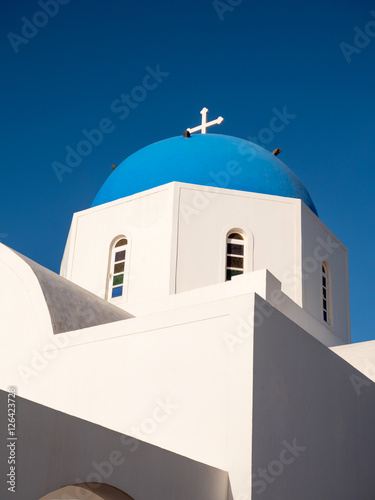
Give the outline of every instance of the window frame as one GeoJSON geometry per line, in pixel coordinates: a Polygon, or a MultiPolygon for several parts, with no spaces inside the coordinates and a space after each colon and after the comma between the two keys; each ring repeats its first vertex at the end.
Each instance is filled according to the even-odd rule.
{"type": "Polygon", "coordinates": [[[321,295],[321,319],[324,324],[330,327],[332,326],[332,312],[331,289],[331,278],[330,269],[326,261],[321,263],[320,283],[321,295]]]}
{"type": "Polygon", "coordinates": [[[231,281],[233,277],[239,275],[243,275],[247,270],[247,240],[245,231],[237,228],[233,228],[226,232],[225,245],[225,271],[224,276],[225,282],[231,281]],[[239,245],[243,247],[243,254],[228,253],[228,245],[239,245]],[[228,265],[228,257],[238,258],[242,258],[243,261],[242,268],[232,265],[228,265]],[[228,278],[228,277],[228,271],[234,271],[237,273],[228,278]],[[231,235],[238,235],[242,238],[230,238],[231,235]]]}
{"type": "Polygon", "coordinates": [[[129,238],[123,234],[115,237],[110,246],[108,270],[107,276],[106,297],[107,301],[114,302],[123,301],[127,299],[128,287],[128,282],[129,252],[129,238]],[[113,297],[113,289],[118,289],[122,286],[122,294],[113,297]],[[122,282],[114,284],[114,277],[123,275],[122,282]],[[124,251],[125,253],[124,258],[116,260],[116,255],[124,251]],[[115,266],[124,264],[122,271],[115,272],[115,266]],[[122,240],[127,241],[123,245],[117,246],[122,240]]]}

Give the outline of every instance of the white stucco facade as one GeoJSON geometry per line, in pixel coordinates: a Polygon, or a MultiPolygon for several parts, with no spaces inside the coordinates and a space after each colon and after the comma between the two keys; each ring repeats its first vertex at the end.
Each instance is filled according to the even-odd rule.
{"type": "MultiPolygon", "coordinates": [[[[30,401],[145,442],[228,473],[231,491],[227,499],[248,500],[254,497],[249,473],[252,469],[255,413],[260,428],[263,416],[288,408],[300,376],[316,397],[319,414],[320,399],[315,394],[314,380],[316,366],[331,366],[327,356],[340,357],[341,364],[329,382],[341,387],[339,377],[347,368],[343,360],[373,380],[368,374],[369,360],[375,363],[375,343],[350,346],[349,282],[347,249],[301,199],[176,182],[172,182],[74,214],[61,266],[61,278],[40,273],[12,250],[0,244],[0,310],[3,328],[0,343],[2,352],[12,346],[13,355],[5,358],[0,367],[0,388],[5,391],[10,384],[17,387],[18,395],[30,401]],[[68,314],[63,297],[72,293],[65,283],[79,285],[88,296],[74,289],[84,316],[90,315],[87,306],[94,295],[109,316],[116,310],[129,315],[78,327],[56,331],[68,314]],[[239,232],[244,238],[244,273],[226,281],[227,235],[233,232],[239,232]],[[113,245],[121,239],[126,241],[124,294],[111,299],[110,286],[113,276],[113,245]],[[270,380],[268,401],[263,402],[263,384],[256,372],[255,349],[272,354],[267,362],[273,365],[272,356],[280,362],[270,380]],[[322,263],[328,277],[328,322],[322,314],[322,263]],[[302,371],[309,348],[317,360],[312,369],[302,371]],[[267,346],[268,335],[277,342],[286,362],[267,346]],[[273,403],[273,396],[281,398],[281,404],[273,403]],[[284,338],[295,340],[286,346],[284,338]]],[[[313,444],[315,437],[308,432],[315,427],[302,418],[299,399],[292,410],[291,419],[297,419],[289,438],[308,436],[313,444]]],[[[274,438],[270,446],[271,459],[285,436],[274,438]]],[[[256,447],[263,447],[258,435],[256,447]]]]}
{"type": "Polygon", "coordinates": [[[124,235],[129,241],[126,268],[126,292],[123,297],[113,299],[113,303],[131,312],[136,310],[138,314],[146,314],[150,302],[175,294],[225,282],[226,234],[233,229],[241,230],[245,237],[245,273],[267,269],[281,282],[282,291],[293,301],[345,343],[350,341],[350,328],[347,249],[319,219],[298,199],[198,186],[174,182],[154,189],[80,212],[74,215],[61,267],[61,275],[103,298],[107,295],[111,243],[117,236],[124,235]],[[321,264],[324,260],[328,264],[330,272],[330,324],[323,324],[321,306],[321,264]]]}

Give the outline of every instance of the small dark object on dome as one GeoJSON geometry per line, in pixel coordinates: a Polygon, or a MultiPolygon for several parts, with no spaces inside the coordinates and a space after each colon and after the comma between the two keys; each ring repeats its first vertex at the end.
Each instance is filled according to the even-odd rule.
{"type": "Polygon", "coordinates": [[[274,150],[273,153],[275,156],[276,156],[282,152],[283,151],[279,148],[278,148],[274,150]]]}
{"type": "Polygon", "coordinates": [[[191,135],[189,131],[187,130],[186,129],[183,133],[183,137],[185,138],[189,138],[191,135]]]}
{"type": "Polygon", "coordinates": [[[112,170],[114,170],[118,167],[117,166],[113,164],[112,166],[112,170]]]}

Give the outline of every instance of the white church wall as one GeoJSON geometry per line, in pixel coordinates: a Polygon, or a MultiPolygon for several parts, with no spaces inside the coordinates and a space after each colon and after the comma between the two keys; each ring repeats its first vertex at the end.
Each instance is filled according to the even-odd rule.
{"type": "MultiPolygon", "coordinates": [[[[349,364],[334,353],[357,351],[363,351],[365,346],[357,349],[355,344],[329,349],[313,338],[276,310],[272,315],[254,330],[253,428],[253,497],[268,500],[282,499],[325,500],[361,500],[374,498],[374,477],[375,445],[374,423],[375,407],[375,385],[349,364]]],[[[256,296],[255,307],[261,307],[263,300],[256,296]]]]}
{"type": "MultiPolygon", "coordinates": [[[[232,354],[224,335],[227,331],[236,335],[237,319],[240,310],[245,307],[246,315],[251,314],[251,296],[244,296],[241,300],[219,301],[203,312],[200,307],[193,307],[181,313],[165,313],[157,317],[126,320],[76,332],[63,348],[52,347],[49,339],[49,347],[43,352],[53,360],[41,371],[29,376],[27,380],[19,374],[12,380],[18,387],[20,396],[121,432],[126,433],[205,463],[225,469],[227,462],[227,443],[217,437],[227,434],[228,412],[232,411],[233,405],[227,402],[232,397],[229,379],[236,384],[251,384],[251,368],[246,379],[230,375],[230,362],[232,354]]],[[[240,404],[242,417],[251,423],[251,409],[247,398],[240,404]]],[[[242,352],[249,352],[250,340],[237,339],[241,345],[235,345],[239,358],[242,352]]],[[[251,385],[243,389],[242,394],[251,394],[251,385]]],[[[250,368],[251,358],[246,358],[245,366],[250,368]]]]}
{"type": "MultiPolygon", "coordinates": [[[[9,493],[8,499],[32,500],[44,498],[45,493],[52,492],[46,498],[52,499],[83,500],[94,500],[93,491],[103,500],[147,499],[158,500],[229,500],[228,490],[229,484],[227,472],[192,460],[164,449],[151,445],[109,429],[18,397],[17,402],[17,434],[22,437],[17,442],[17,470],[22,471],[21,480],[17,481],[16,494],[9,493]],[[76,485],[62,490],[62,485],[76,485]],[[130,497],[119,493],[126,492],[130,497]]],[[[3,459],[0,463],[0,475],[5,478],[10,466],[3,459]]],[[[0,406],[5,409],[7,402],[7,393],[0,390],[0,406]]],[[[2,411],[0,418],[2,428],[6,430],[6,414],[2,411]]]]}
{"type": "MultiPolygon", "coordinates": [[[[330,349],[353,366],[371,380],[375,383],[375,341],[367,341],[353,344],[333,347],[330,349]]],[[[353,386],[356,390],[358,395],[369,385],[369,382],[362,378],[354,378],[351,379],[353,386]]]]}
{"type": "MultiPolygon", "coordinates": [[[[42,292],[34,275],[26,263],[4,246],[1,272],[12,292],[8,299],[11,304],[21,286],[23,317],[10,308],[8,320],[10,336],[1,337],[1,349],[15,344],[14,356],[5,358],[2,365],[2,389],[15,384],[20,396],[46,406],[137,438],[195,460],[228,471],[233,491],[250,495],[249,472],[251,467],[253,356],[253,328],[272,321],[273,308],[256,298],[255,290],[272,303],[285,296],[280,305],[299,321],[311,322],[311,317],[281,291],[281,284],[267,269],[234,278],[232,282],[203,287],[172,296],[174,307],[167,306],[167,297],[159,299],[169,310],[157,309],[139,317],[53,336],[42,292]],[[39,316],[40,325],[34,326],[32,318],[39,316]],[[263,306],[255,308],[255,300],[263,306]],[[19,282],[13,278],[18,274],[19,282]]],[[[320,331],[311,324],[312,332],[319,337],[320,331]]],[[[330,341],[329,335],[322,336],[325,343],[330,341]]],[[[1,293],[7,308],[5,292],[1,293]]]]}
{"type": "MultiPolygon", "coordinates": [[[[4,362],[4,370],[19,366],[19,361],[32,368],[33,373],[12,373],[12,385],[16,385],[20,396],[30,400],[132,436],[190,458],[232,472],[232,481],[245,489],[251,464],[252,378],[252,336],[254,308],[254,293],[140,318],[136,318],[60,335],[45,334],[45,346],[38,354],[47,362],[38,370],[33,361],[33,356],[28,347],[20,345],[15,357],[4,362]],[[240,318],[247,323],[245,330],[240,318]]],[[[30,335],[31,340],[35,343],[35,335],[30,335]]]]}
{"type": "Polygon", "coordinates": [[[306,311],[329,328],[340,338],[345,342],[350,342],[350,326],[348,260],[348,253],[346,248],[342,243],[311,211],[304,207],[302,211],[302,260],[303,264],[301,273],[303,288],[303,306],[306,311]],[[322,272],[321,265],[322,261],[327,262],[329,269],[329,291],[330,323],[328,326],[322,319],[322,272]]]}
{"type": "Polygon", "coordinates": [[[169,185],[96,207],[75,214],[72,225],[72,236],[68,239],[60,274],[102,298],[106,298],[107,278],[111,243],[116,236],[123,235],[128,239],[125,282],[126,295],[112,301],[117,305],[126,302],[146,300],[158,296],[168,295],[170,290],[171,242],[173,222],[173,190],[169,185]]]}
{"type": "Polygon", "coordinates": [[[180,292],[225,281],[226,247],[226,233],[233,228],[242,229],[246,236],[247,244],[247,272],[266,268],[283,283],[283,291],[298,303],[303,303],[299,280],[288,281],[283,279],[286,272],[296,273],[300,262],[300,200],[224,189],[217,189],[179,183],[180,191],[177,275],[177,292],[180,292]]]}
{"type": "MultiPolygon", "coordinates": [[[[297,229],[300,225],[300,200],[222,189],[208,188],[176,182],[75,214],[67,243],[61,268],[61,275],[105,299],[105,284],[108,271],[109,244],[116,235],[123,234],[130,238],[131,245],[128,262],[129,276],[127,297],[116,300],[119,305],[158,298],[169,294],[225,282],[226,232],[233,228],[242,229],[246,235],[247,249],[246,271],[267,268],[281,281],[286,271],[296,273],[300,262],[300,235],[297,229]]],[[[283,281],[283,291],[299,304],[303,301],[299,280],[291,282],[283,281]]]]}
{"type": "Polygon", "coordinates": [[[126,310],[138,318],[147,315],[173,310],[177,314],[183,308],[229,298],[250,293],[255,293],[266,300],[274,307],[325,345],[330,346],[341,345],[344,341],[335,335],[333,331],[304,310],[282,291],[282,284],[268,270],[264,269],[236,276],[227,282],[203,287],[145,302],[126,304],[126,310]]]}
{"type": "MultiPolygon", "coordinates": [[[[307,321],[303,316],[304,326],[309,332],[320,331],[325,339],[326,326],[344,342],[349,340],[349,315],[347,249],[300,200],[295,199],[186,184],[175,182],[75,214],[69,235],[61,269],[63,276],[105,299],[108,272],[109,250],[114,237],[125,234],[129,241],[126,266],[128,272],[125,277],[125,295],[112,302],[134,314],[146,314],[158,300],[167,300],[170,295],[213,285],[225,283],[226,235],[232,229],[242,229],[246,239],[246,273],[267,268],[282,284],[282,291],[298,305],[303,307],[316,321],[307,321]],[[329,248],[331,240],[335,246],[330,253],[323,248],[318,255],[326,255],[331,274],[332,322],[328,325],[322,321],[322,290],[319,258],[314,257],[320,240],[329,248]],[[314,267],[311,272],[312,259],[314,267]]],[[[299,311],[286,301],[282,305],[284,312],[294,320],[301,316],[299,311]]]]}

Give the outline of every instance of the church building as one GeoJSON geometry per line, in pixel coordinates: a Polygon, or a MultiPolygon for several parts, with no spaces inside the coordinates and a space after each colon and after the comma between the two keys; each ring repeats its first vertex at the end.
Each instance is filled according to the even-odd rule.
{"type": "Polygon", "coordinates": [[[2,424],[1,499],[38,500],[72,499],[108,500],[375,500],[375,341],[351,345],[347,248],[320,219],[317,209],[301,180],[279,159],[280,149],[271,152],[246,140],[210,132],[223,118],[207,122],[207,108],[203,108],[201,125],[137,151],[113,170],[88,208],[73,215],[59,275],[0,243],[1,391],[2,424]]]}

